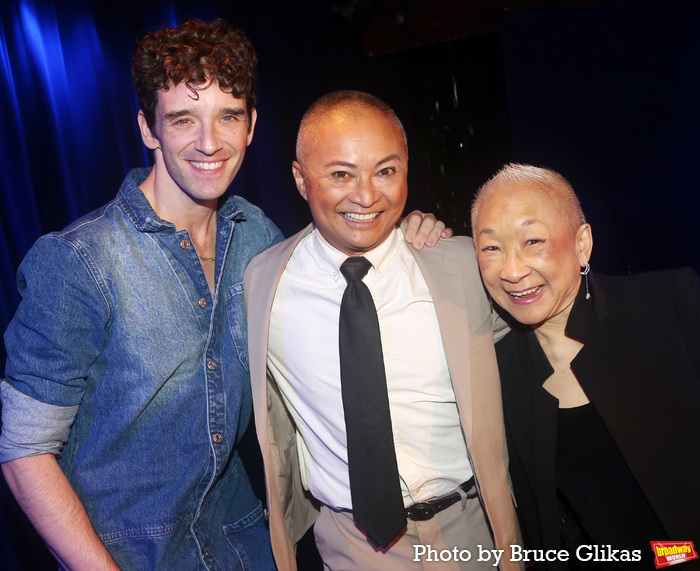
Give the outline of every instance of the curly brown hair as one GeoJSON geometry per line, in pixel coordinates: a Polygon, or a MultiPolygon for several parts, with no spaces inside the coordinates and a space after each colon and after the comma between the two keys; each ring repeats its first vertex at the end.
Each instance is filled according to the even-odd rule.
{"type": "Polygon", "coordinates": [[[168,28],[146,34],[139,42],[132,63],[132,75],[139,103],[150,129],[154,129],[156,107],[158,102],[158,93],[182,82],[191,90],[194,98],[198,98],[198,91],[216,82],[223,91],[232,93],[236,98],[246,97],[248,120],[250,125],[252,109],[255,105],[255,84],[257,77],[257,55],[247,35],[224,20],[218,19],[210,23],[194,20],[184,22],[178,29],[168,28]]]}

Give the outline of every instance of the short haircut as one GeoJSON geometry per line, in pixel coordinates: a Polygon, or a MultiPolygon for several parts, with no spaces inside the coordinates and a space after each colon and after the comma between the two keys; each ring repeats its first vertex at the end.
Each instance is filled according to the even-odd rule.
{"type": "Polygon", "coordinates": [[[342,90],[329,93],[316,100],[308,109],[302,118],[298,132],[296,143],[296,158],[302,167],[310,146],[317,140],[318,126],[321,119],[331,111],[339,110],[345,113],[358,115],[362,112],[367,110],[376,112],[384,116],[396,127],[402,138],[406,152],[408,155],[406,134],[402,124],[391,107],[377,97],[365,92],[349,90],[342,90]]]}
{"type": "Polygon", "coordinates": [[[571,231],[575,233],[581,225],[586,223],[585,216],[581,208],[580,202],[571,185],[562,175],[550,169],[523,164],[509,163],[502,168],[479,189],[472,203],[471,212],[472,232],[476,233],[476,223],[481,202],[495,190],[509,185],[532,188],[555,200],[568,220],[571,231]]]}
{"type": "Polygon", "coordinates": [[[139,42],[132,61],[132,75],[140,107],[150,129],[154,130],[155,116],[159,92],[184,82],[194,98],[198,98],[198,90],[208,87],[212,82],[216,82],[221,90],[232,93],[235,98],[245,97],[250,127],[252,110],[255,105],[255,84],[257,77],[257,55],[247,35],[224,20],[219,19],[210,23],[194,20],[186,21],[178,29],[168,28],[146,34],[139,42]]]}

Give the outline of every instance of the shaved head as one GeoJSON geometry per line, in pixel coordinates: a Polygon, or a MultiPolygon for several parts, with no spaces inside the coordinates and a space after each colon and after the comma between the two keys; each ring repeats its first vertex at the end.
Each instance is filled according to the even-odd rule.
{"type": "Polygon", "coordinates": [[[316,146],[318,139],[318,129],[320,121],[325,118],[335,115],[339,117],[359,117],[368,113],[378,113],[392,122],[402,137],[407,156],[407,144],[405,132],[403,126],[393,110],[379,98],[370,94],[358,91],[345,90],[332,92],[323,96],[314,102],[305,113],[301,121],[296,142],[296,159],[303,167],[305,158],[316,146]]]}

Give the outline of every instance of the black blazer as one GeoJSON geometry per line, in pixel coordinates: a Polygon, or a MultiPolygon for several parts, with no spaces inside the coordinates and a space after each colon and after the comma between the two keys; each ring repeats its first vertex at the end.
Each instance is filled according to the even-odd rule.
{"type": "MultiPolygon", "coordinates": [[[[700,549],[700,284],[693,270],[683,269],[617,277],[590,277],[591,299],[586,300],[583,282],[569,318],[566,333],[585,344],[572,363],[572,369],[591,402],[598,412],[671,540],[680,541],[692,540],[700,549]]],[[[558,400],[541,387],[553,371],[531,328],[517,325],[496,347],[500,372],[512,479],[526,547],[540,549],[556,549],[561,547],[555,479],[555,457],[558,400]]],[[[682,564],[682,569],[689,571],[700,568],[698,560],[682,564]]],[[[549,564],[546,569],[562,568],[557,564],[549,564]]]]}

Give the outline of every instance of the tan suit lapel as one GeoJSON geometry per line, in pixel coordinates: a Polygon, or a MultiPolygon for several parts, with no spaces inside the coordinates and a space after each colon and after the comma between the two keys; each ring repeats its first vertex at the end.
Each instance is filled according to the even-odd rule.
{"type": "Polygon", "coordinates": [[[313,522],[317,513],[304,494],[299,471],[294,427],[286,411],[280,394],[267,377],[267,351],[271,308],[280,279],[288,261],[300,240],[314,229],[310,224],[306,229],[284,242],[260,254],[249,264],[245,274],[245,290],[247,313],[250,370],[256,430],[264,461],[268,498],[271,540],[274,555],[279,569],[291,570],[296,568],[295,549],[294,545],[313,522]]]}
{"type": "MultiPolygon", "coordinates": [[[[411,248],[432,296],[471,463],[494,533],[497,547],[506,550],[517,542],[515,518],[508,484],[507,464],[499,378],[492,333],[494,322],[479,274],[476,257],[469,239],[460,237],[447,241],[442,241],[432,248],[416,251],[411,248]]],[[[522,565],[509,561],[506,553],[501,563],[501,569],[518,569],[522,565]]]]}
{"type": "Polygon", "coordinates": [[[469,319],[461,265],[458,261],[448,258],[445,244],[441,242],[434,246],[432,252],[416,252],[411,248],[431,294],[434,304],[446,357],[459,409],[464,432],[468,442],[472,442],[472,398],[470,376],[470,361],[469,340],[470,336],[469,319]]]}

